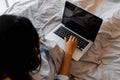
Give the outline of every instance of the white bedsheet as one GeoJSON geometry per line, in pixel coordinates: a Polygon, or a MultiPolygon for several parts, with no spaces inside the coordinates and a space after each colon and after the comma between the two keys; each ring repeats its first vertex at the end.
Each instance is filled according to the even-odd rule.
{"type": "MultiPolygon", "coordinates": [[[[71,72],[72,75],[75,80],[120,80],[120,0],[67,0],[70,1],[78,6],[79,6],[102,18],[104,21],[99,32],[97,37],[93,45],[85,55],[77,62],[73,61],[72,63],[71,72]]],[[[13,14],[27,17],[28,18],[32,21],[33,24],[40,34],[40,36],[46,34],[51,30],[58,24],[59,24],[62,17],[62,13],[64,6],[63,7],[65,0],[27,0],[25,1],[15,3],[15,4],[10,8],[4,13],[7,14],[13,14]]]]}

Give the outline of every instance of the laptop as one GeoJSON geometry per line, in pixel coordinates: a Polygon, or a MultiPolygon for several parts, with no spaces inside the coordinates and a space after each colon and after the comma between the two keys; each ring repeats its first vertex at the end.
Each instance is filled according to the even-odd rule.
{"type": "Polygon", "coordinates": [[[85,54],[92,45],[94,42],[99,30],[103,20],[100,18],[85,10],[79,7],[68,1],[65,2],[64,12],[63,10],[63,15],[61,23],[57,26],[51,31],[46,36],[45,34],[45,39],[48,40],[54,41],[54,43],[56,43],[60,48],[64,50],[64,38],[65,36],[68,40],[71,35],[75,36],[78,40],[78,46],[75,50],[73,55],[72,58],[77,61],[85,54]]]}

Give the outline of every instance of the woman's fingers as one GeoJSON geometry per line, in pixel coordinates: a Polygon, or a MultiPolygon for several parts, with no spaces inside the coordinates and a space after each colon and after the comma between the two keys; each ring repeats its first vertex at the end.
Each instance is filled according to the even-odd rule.
{"type": "Polygon", "coordinates": [[[67,38],[65,37],[64,36],[64,41],[67,42],[67,38]]]}
{"type": "Polygon", "coordinates": [[[72,40],[73,39],[73,35],[72,37],[71,35],[68,41],[72,40]]]}
{"type": "Polygon", "coordinates": [[[64,37],[65,42],[70,41],[78,41],[77,38],[71,35],[68,40],[66,39],[68,38],[64,37]]]}

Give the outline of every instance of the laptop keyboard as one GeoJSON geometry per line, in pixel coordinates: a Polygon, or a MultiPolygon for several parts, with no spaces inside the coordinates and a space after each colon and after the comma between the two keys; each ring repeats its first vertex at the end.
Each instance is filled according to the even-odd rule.
{"type": "Polygon", "coordinates": [[[89,42],[80,37],[67,29],[63,27],[61,27],[54,32],[54,33],[64,39],[65,36],[68,40],[71,35],[75,36],[78,40],[78,48],[82,50],[83,49],[87,46],[89,42]]]}

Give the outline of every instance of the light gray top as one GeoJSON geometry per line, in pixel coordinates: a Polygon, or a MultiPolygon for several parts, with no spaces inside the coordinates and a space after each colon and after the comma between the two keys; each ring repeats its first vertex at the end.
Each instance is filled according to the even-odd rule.
{"type": "Polygon", "coordinates": [[[39,80],[37,79],[42,80],[68,80],[70,79],[66,76],[57,74],[56,70],[54,69],[56,69],[53,61],[51,56],[49,55],[49,51],[45,49],[40,49],[41,51],[40,50],[41,57],[41,61],[42,59],[41,64],[40,71],[38,73],[32,74],[32,76],[34,80],[39,80]]]}

